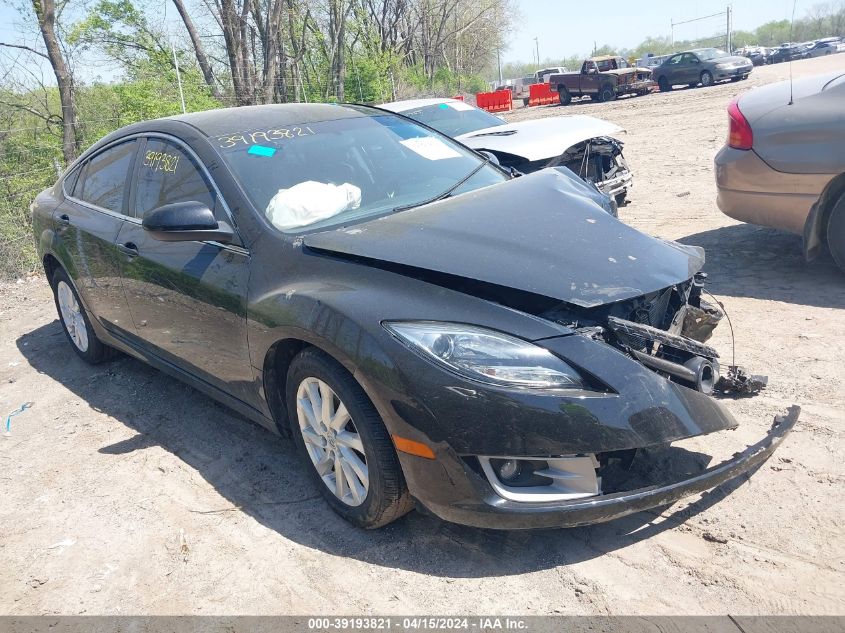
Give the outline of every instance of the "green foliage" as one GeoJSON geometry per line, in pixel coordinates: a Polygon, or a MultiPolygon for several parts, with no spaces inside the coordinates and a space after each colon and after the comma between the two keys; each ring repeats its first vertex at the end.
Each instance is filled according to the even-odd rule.
{"type": "Polygon", "coordinates": [[[90,10],[84,19],[74,24],[68,37],[68,44],[79,45],[84,49],[95,48],[99,49],[129,68],[141,63],[164,67],[172,64],[169,47],[163,34],[151,28],[143,12],[136,7],[131,0],[100,0],[90,10]]]}
{"type": "Polygon", "coordinates": [[[412,66],[402,69],[399,83],[403,88],[399,91],[406,94],[397,95],[398,99],[413,94],[423,94],[439,96],[451,96],[462,92],[467,93],[486,91],[490,88],[482,76],[456,73],[444,66],[439,67],[431,78],[428,77],[422,64],[412,66]]]}

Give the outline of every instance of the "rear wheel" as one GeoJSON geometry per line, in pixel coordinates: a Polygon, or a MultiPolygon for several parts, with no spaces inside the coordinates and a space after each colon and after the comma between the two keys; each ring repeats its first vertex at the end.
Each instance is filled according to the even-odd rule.
{"type": "Polygon", "coordinates": [[[530,98],[526,97],[524,97],[522,98],[523,106],[525,107],[529,106],[530,98]]]}
{"type": "Polygon", "coordinates": [[[705,70],[701,73],[700,78],[700,82],[703,87],[707,87],[713,85],[713,77],[710,72],[705,70]]]}
{"type": "Polygon", "coordinates": [[[565,85],[559,85],[558,88],[559,97],[559,101],[561,105],[567,105],[571,103],[572,97],[565,85]]]}
{"type": "Polygon", "coordinates": [[[598,101],[603,102],[613,101],[616,97],[616,93],[613,87],[609,84],[606,84],[601,87],[598,96],[598,101]]]}
{"type": "Polygon", "coordinates": [[[410,511],[413,507],[392,441],[378,413],[358,383],[341,365],[317,349],[308,347],[291,362],[286,383],[286,399],[292,434],[309,471],[320,491],[335,512],[353,524],[369,529],[384,526],[410,511]]]}
{"type": "Polygon", "coordinates": [[[829,250],[834,260],[843,272],[845,272],[845,195],[841,196],[829,215],[827,226],[827,242],[829,250]]]}
{"type": "Polygon", "coordinates": [[[56,268],[51,281],[57,310],[63,330],[77,355],[89,364],[98,364],[112,357],[114,350],[101,342],[97,337],[92,327],[86,311],[75,289],[66,272],[61,268],[56,268]]]}
{"type": "Polygon", "coordinates": [[[672,87],[668,80],[665,76],[661,76],[658,81],[658,85],[661,92],[667,92],[672,90],[672,87]]]}

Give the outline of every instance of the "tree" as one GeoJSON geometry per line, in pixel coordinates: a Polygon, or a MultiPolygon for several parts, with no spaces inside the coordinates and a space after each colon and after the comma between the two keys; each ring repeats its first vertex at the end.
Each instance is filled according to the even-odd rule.
{"type": "MultiPolygon", "coordinates": [[[[57,83],[60,102],[61,114],[59,118],[62,128],[62,153],[66,163],[72,162],[81,150],[81,139],[76,110],[74,79],[64,54],[57,32],[57,8],[54,0],[31,0],[38,27],[47,53],[25,45],[10,43],[0,43],[2,47],[18,49],[47,60],[51,67],[57,83]]],[[[19,107],[32,113],[47,121],[55,117],[49,113],[49,107],[42,112],[18,103],[19,107]]],[[[58,9],[59,13],[64,7],[66,3],[62,2],[58,9]]]]}

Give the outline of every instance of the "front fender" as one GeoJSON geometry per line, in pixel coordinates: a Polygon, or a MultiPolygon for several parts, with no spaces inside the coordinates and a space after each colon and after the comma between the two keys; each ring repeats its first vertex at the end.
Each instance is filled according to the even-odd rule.
{"type": "MultiPolygon", "coordinates": [[[[505,331],[529,341],[563,335],[571,331],[566,327],[484,300],[395,273],[321,255],[308,254],[306,250],[289,259],[289,267],[283,277],[275,272],[252,274],[248,312],[248,336],[252,366],[263,375],[267,356],[280,341],[298,341],[320,348],[344,366],[356,379],[371,399],[391,431],[397,416],[392,401],[404,399],[400,395],[405,389],[395,363],[394,352],[399,344],[381,325],[383,320],[424,320],[462,322],[505,331]],[[279,284],[280,277],[287,280],[279,284]]],[[[273,385],[263,380],[264,398],[269,401],[268,388],[284,389],[284,376],[277,376],[273,385]]],[[[268,269],[255,262],[260,270],[278,271],[278,267],[268,269]]]]}

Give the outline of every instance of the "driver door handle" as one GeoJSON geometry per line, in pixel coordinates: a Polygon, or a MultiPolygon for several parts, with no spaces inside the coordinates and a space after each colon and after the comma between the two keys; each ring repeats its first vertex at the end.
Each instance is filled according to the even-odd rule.
{"type": "Polygon", "coordinates": [[[132,242],[128,242],[117,245],[118,250],[127,255],[132,256],[130,257],[138,256],[139,252],[137,246],[132,242]]]}

